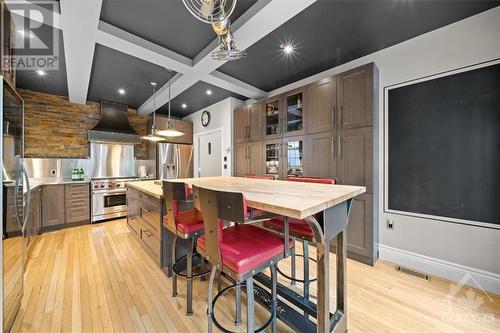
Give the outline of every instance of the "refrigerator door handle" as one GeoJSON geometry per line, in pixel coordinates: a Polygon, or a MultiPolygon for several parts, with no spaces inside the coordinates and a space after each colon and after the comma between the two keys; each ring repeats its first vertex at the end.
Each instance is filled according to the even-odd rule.
{"type": "Polygon", "coordinates": [[[19,202],[18,198],[19,194],[19,182],[22,175],[22,168],[20,168],[18,173],[15,178],[14,183],[14,194],[13,192],[14,200],[14,206],[16,217],[16,219],[18,223],[19,228],[22,230],[23,226],[22,225],[23,223],[19,214],[19,202]]]}
{"type": "Polygon", "coordinates": [[[22,232],[24,233],[29,217],[31,201],[31,190],[28,175],[24,166],[24,164],[21,164],[21,168],[23,173],[24,174],[27,188],[27,190],[26,197],[27,195],[26,202],[24,215],[24,219],[22,227],[22,232]]]}

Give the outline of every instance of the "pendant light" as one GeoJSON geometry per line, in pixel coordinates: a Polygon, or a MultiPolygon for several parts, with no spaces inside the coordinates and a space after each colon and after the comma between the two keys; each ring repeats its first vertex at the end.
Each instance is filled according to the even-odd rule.
{"type": "Polygon", "coordinates": [[[144,139],[150,141],[158,142],[159,141],[165,140],[166,139],[156,134],[155,127],[155,113],[156,109],[155,96],[157,83],[156,82],[152,82],[150,83],[153,88],[153,122],[151,130],[151,134],[142,137],[142,139],[144,139]]]}
{"type": "Polygon", "coordinates": [[[169,71],[168,90],[168,116],[167,121],[166,128],[158,131],[157,134],[166,137],[176,137],[184,135],[185,134],[181,131],[177,130],[174,123],[171,118],[171,71],[169,68],[168,73],[169,71]]]}

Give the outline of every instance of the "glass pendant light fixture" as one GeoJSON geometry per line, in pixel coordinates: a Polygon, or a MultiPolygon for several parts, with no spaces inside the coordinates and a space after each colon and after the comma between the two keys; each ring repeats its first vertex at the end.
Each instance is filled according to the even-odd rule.
{"type": "Polygon", "coordinates": [[[168,90],[168,115],[166,127],[165,129],[162,129],[157,132],[158,135],[166,137],[176,137],[184,135],[185,134],[181,131],[176,129],[174,123],[171,118],[171,71],[169,68],[168,73],[169,71],[168,90]]]}
{"type": "Polygon", "coordinates": [[[166,139],[156,134],[155,127],[155,113],[156,109],[155,96],[157,83],[156,82],[152,82],[150,83],[153,88],[153,122],[150,134],[142,137],[142,139],[144,139],[150,141],[156,142],[161,141],[166,139]]]}

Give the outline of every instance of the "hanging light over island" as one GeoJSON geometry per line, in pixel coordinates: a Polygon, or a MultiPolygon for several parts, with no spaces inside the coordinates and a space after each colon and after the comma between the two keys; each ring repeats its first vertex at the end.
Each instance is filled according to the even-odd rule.
{"type": "Polygon", "coordinates": [[[184,135],[185,134],[181,131],[175,128],[175,125],[171,118],[171,70],[168,70],[169,74],[168,87],[168,115],[166,127],[167,128],[159,130],[158,129],[157,134],[164,137],[176,137],[184,135]]]}
{"type": "Polygon", "coordinates": [[[143,139],[156,142],[165,140],[166,139],[162,137],[157,134],[155,128],[156,123],[155,122],[155,113],[156,109],[155,96],[157,83],[156,82],[152,82],[150,83],[153,88],[153,122],[151,130],[151,133],[147,135],[142,137],[142,139],[143,139]]]}

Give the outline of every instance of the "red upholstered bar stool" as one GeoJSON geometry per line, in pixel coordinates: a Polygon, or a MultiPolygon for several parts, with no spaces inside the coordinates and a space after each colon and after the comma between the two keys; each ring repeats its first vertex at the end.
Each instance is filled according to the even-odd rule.
{"type": "MultiPolygon", "coordinates": [[[[309,272],[309,260],[316,261],[312,258],[309,258],[308,248],[309,242],[314,242],[314,237],[313,232],[309,225],[306,221],[292,218],[288,218],[289,232],[290,236],[296,239],[302,240],[303,246],[303,255],[296,254],[294,248],[291,253],[291,277],[281,271],[279,268],[277,269],[280,274],[290,280],[293,284],[296,282],[303,283],[303,295],[305,298],[309,298],[309,291],[310,283],[316,281],[316,279],[310,279],[309,272]],[[295,274],[296,268],[295,256],[303,257],[303,279],[297,279],[295,274]]],[[[327,184],[334,185],[336,180],[324,178],[295,177],[289,177],[288,181],[302,182],[322,184],[327,184]]],[[[274,219],[264,222],[264,227],[284,234],[284,221],[282,217],[277,219],[274,219]]]]}
{"type": "MultiPolygon", "coordinates": [[[[202,213],[195,209],[179,211],[179,203],[185,204],[190,202],[192,198],[191,192],[189,188],[186,184],[180,182],[178,183],[163,181],[163,191],[167,212],[163,219],[163,224],[168,230],[176,235],[172,244],[172,297],[177,296],[177,275],[186,278],[187,284],[186,300],[187,304],[186,315],[193,315],[192,307],[193,279],[195,277],[207,275],[210,271],[209,269],[193,275],[193,252],[196,239],[204,233],[204,227],[202,213]],[[186,256],[177,258],[177,238],[188,240],[187,252],[186,256]],[[184,258],[186,261],[186,272],[185,274],[177,267],[184,258]]],[[[202,258],[199,269],[202,269],[204,261],[202,258]]]]}
{"type": "MultiPolygon", "coordinates": [[[[199,207],[203,215],[205,234],[197,239],[197,251],[208,261],[213,265],[209,281],[208,298],[208,332],[212,332],[213,323],[222,331],[229,332],[219,324],[213,312],[218,297],[225,291],[231,288],[237,288],[242,283],[246,283],[247,309],[247,332],[259,332],[263,330],[270,324],[272,325],[272,332],[276,332],[276,286],[277,282],[276,265],[285,255],[285,240],[279,235],[275,233],[250,224],[262,221],[262,215],[255,219],[248,216],[245,197],[240,193],[216,191],[200,187],[193,186],[196,207],[199,207]],[[261,327],[255,330],[254,323],[254,293],[253,276],[261,272],[270,267],[272,284],[271,293],[271,318],[261,327]],[[214,277],[217,270],[222,271],[236,283],[224,289],[212,299],[212,293],[214,277]],[[222,229],[219,220],[234,222],[234,226],[222,229]]],[[[287,248],[294,245],[290,242],[286,242],[287,248]]]]}

